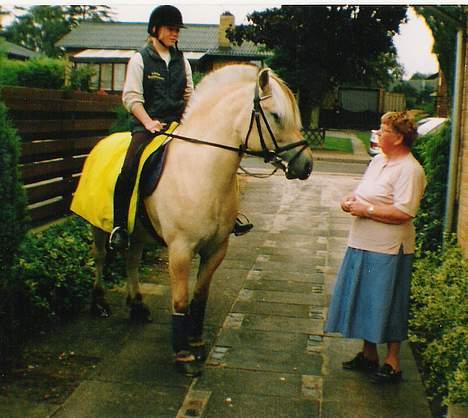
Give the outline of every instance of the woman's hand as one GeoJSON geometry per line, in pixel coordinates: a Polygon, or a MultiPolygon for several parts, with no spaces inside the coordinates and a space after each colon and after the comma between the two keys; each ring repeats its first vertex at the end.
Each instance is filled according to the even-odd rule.
{"type": "Polygon", "coordinates": [[[164,130],[166,126],[166,123],[162,123],[158,120],[150,120],[144,124],[145,129],[152,133],[156,133],[155,132],[164,130]]]}
{"type": "Polygon", "coordinates": [[[342,210],[349,213],[351,209],[350,210],[350,205],[354,202],[356,201],[356,196],[355,198],[354,194],[348,194],[341,200],[340,205],[342,210]]]}
{"type": "Polygon", "coordinates": [[[363,203],[356,200],[353,201],[349,203],[349,213],[354,216],[363,217],[369,217],[369,211],[368,213],[369,204],[363,203]]]}

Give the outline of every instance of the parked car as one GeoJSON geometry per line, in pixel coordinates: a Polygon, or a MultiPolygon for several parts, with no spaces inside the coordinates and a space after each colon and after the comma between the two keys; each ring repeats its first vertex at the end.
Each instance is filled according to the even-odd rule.
{"type": "MultiPolygon", "coordinates": [[[[417,131],[419,136],[423,136],[432,132],[442,126],[448,119],[439,117],[428,117],[422,119],[417,122],[417,131]]],[[[371,130],[370,143],[368,153],[371,157],[373,157],[381,152],[378,141],[377,130],[371,130]]]]}

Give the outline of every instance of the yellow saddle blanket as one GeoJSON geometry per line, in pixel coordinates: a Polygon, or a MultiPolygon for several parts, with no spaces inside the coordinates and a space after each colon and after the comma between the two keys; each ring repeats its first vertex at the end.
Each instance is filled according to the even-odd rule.
{"type": "MultiPolygon", "coordinates": [[[[120,173],[131,138],[131,132],[123,132],[113,134],[102,139],[92,150],[86,159],[78,186],[74,194],[71,205],[71,210],[93,225],[107,232],[111,232],[113,228],[113,199],[114,189],[117,178],[120,173]]],[[[143,166],[146,161],[167,139],[167,135],[159,135],[154,138],[143,151],[139,164],[137,177],[131,199],[128,217],[128,231],[133,233],[136,215],[138,199],[138,187],[143,166]]],[[[166,132],[172,133],[179,124],[173,123],[166,132]]]]}

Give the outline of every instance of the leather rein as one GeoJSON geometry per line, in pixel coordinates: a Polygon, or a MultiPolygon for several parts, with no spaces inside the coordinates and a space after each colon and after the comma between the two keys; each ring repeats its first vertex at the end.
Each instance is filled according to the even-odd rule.
{"type": "Polygon", "coordinates": [[[226,145],[175,134],[162,131],[157,131],[156,133],[183,140],[188,142],[201,144],[219,148],[238,153],[241,157],[245,154],[263,158],[264,162],[273,164],[276,168],[280,168],[286,172],[287,166],[281,154],[297,147],[301,147],[293,158],[289,162],[293,162],[308,146],[306,139],[283,146],[279,146],[261,105],[261,101],[270,98],[271,95],[260,97],[258,83],[256,83],[253,107],[249,124],[249,128],[244,141],[238,148],[226,145]],[[254,125],[254,120],[258,132],[262,149],[261,151],[255,151],[248,148],[248,141],[254,125]],[[264,137],[261,125],[261,120],[263,120],[273,143],[275,148],[274,150],[268,149],[264,137]]]}

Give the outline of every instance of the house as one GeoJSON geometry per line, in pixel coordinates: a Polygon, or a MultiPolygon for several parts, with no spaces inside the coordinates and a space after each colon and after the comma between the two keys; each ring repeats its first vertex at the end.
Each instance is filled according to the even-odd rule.
{"type": "Polygon", "coordinates": [[[40,55],[36,52],[31,50],[15,44],[5,40],[4,38],[0,36],[0,50],[5,52],[8,59],[24,61],[38,56],[40,55]]]}
{"type": "MultiPolygon", "coordinates": [[[[133,54],[144,46],[147,38],[147,23],[109,22],[100,23],[88,22],[83,22],[55,44],[63,49],[71,62],[78,67],[82,65],[92,65],[95,69],[94,87],[98,90],[117,92],[122,90],[125,77],[127,62],[133,54]]],[[[265,59],[272,54],[251,43],[244,43],[240,46],[231,44],[226,36],[226,29],[235,25],[234,15],[225,11],[220,17],[220,24],[185,24],[186,28],[182,28],[178,47],[190,62],[194,72],[206,72],[229,63],[252,62],[262,65],[265,59]]]]}

